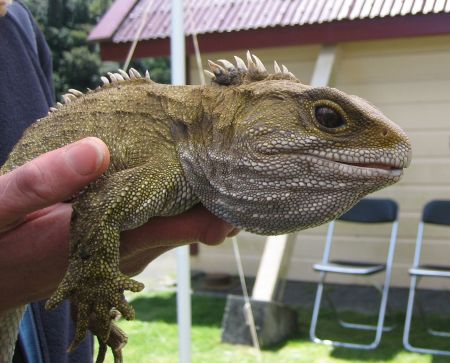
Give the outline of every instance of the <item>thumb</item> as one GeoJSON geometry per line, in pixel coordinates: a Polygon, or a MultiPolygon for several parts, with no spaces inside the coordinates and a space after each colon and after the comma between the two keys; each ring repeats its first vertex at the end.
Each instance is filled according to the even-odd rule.
{"type": "Polygon", "coordinates": [[[12,0],[0,0],[0,16],[5,16],[7,12],[7,9],[8,5],[12,3],[12,0]]]}
{"type": "Polygon", "coordinates": [[[97,178],[105,171],[109,163],[109,152],[106,145],[100,139],[89,137],[63,147],[44,154],[34,159],[12,171],[0,177],[0,230],[20,220],[29,213],[46,207],[58,202],[66,200],[72,195],[97,178]]]}

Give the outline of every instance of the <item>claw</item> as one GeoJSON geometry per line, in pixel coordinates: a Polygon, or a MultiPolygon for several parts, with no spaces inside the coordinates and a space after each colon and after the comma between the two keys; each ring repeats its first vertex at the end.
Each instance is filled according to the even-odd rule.
{"type": "Polygon", "coordinates": [[[118,327],[115,323],[111,323],[111,330],[109,338],[107,343],[111,348],[114,351],[119,351],[125,347],[128,341],[128,338],[124,331],[118,327]]]}
{"type": "MultiPolygon", "coordinates": [[[[111,330],[115,326],[113,320],[119,312],[128,320],[134,319],[135,315],[134,309],[126,300],[124,296],[124,290],[130,290],[136,292],[141,291],[145,286],[141,283],[134,280],[122,273],[114,266],[100,259],[93,270],[89,270],[85,265],[84,276],[80,274],[80,265],[71,265],[59,287],[47,303],[47,308],[55,307],[69,296],[73,304],[76,323],[75,335],[67,351],[73,351],[85,338],[88,329],[92,331],[102,343],[114,349],[120,350],[125,344],[127,339],[125,334],[114,334],[119,336],[110,341],[111,330]]],[[[97,360],[98,363],[103,362],[106,348],[102,347],[97,360]]],[[[117,351],[116,358],[117,363],[121,361],[121,353],[117,351]]],[[[80,257],[77,262],[83,264],[84,260],[80,257]]],[[[75,247],[72,252],[77,252],[75,247]]],[[[135,72],[131,73],[136,77],[135,72]]]]}
{"type": "Polygon", "coordinates": [[[122,315],[126,320],[134,320],[135,318],[135,311],[133,307],[124,299],[123,301],[118,304],[117,304],[116,308],[122,315]]]}
{"type": "Polygon", "coordinates": [[[97,338],[103,342],[107,342],[108,341],[111,329],[111,322],[109,321],[101,321],[103,322],[98,325],[102,325],[97,328],[97,338]]]}
{"type": "Polygon", "coordinates": [[[117,351],[113,350],[114,363],[123,363],[122,351],[120,350],[117,351]]]}
{"type": "MultiPolygon", "coordinates": [[[[109,326],[109,335],[106,341],[102,341],[101,332],[103,323],[95,317],[90,322],[89,328],[97,337],[99,345],[99,349],[96,361],[96,363],[103,363],[107,349],[107,347],[110,347],[113,354],[115,363],[122,363],[122,354],[121,352],[127,343],[128,339],[127,335],[111,320],[109,326]]],[[[116,315],[118,310],[112,309],[110,313],[110,318],[114,319],[116,315]]]]}
{"type": "Polygon", "coordinates": [[[97,339],[98,343],[98,351],[95,363],[103,363],[105,359],[108,345],[104,343],[99,339],[97,339]]]}
{"type": "Polygon", "coordinates": [[[85,339],[89,324],[89,315],[88,317],[89,310],[89,306],[86,304],[78,304],[78,309],[75,336],[73,340],[68,349],[68,352],[71,352],[75,350],[81,342],[85,339]]]}

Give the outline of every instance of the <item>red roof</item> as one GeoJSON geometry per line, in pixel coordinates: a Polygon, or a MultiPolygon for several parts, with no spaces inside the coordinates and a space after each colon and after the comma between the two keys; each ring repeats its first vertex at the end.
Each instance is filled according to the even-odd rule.
{"type": "MultiPolygon", "coordinates": [[[[400,17],[429,14],[450,13],[450,0],[263,0],[185,0],[185,26],[187,35],[194,33],[201,34],[230,32],[254,29],[297,26],[369,19],[400,17]]],[[[148,10],[148,19],[140,38],[142,40],[167,38],[170,34],[170,0],[117,0],[91,33],[89,39],[93,41],[109,40],[114,43],[129,42],[133,40],[139,27],[147,4],[151,4],[148,10]]]]}

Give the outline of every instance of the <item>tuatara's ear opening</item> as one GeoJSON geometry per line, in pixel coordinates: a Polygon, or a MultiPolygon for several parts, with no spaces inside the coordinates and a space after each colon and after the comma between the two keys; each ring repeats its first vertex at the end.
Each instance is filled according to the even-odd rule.
{"type": "Polygon", "coordinates": [[[274,64],[274,74],[269,74],[266,68],[260,59],[255,55],[247,51],[247,66],[245,63],[240,57],[235,56],[236,65],[224,59],[217,60],[217,63],[208,60],[210,70],[204,70],[205,74],[210,78],[213,83],[223,86],[227,86],[260,81],[268,79],[289,80],[297,82],[301,82],[282,64],[281,68],[275,60],[274,64]]]}
{"type": "Polygon", "coordinates": [[[184,122],[180,121],[173,121],[171,127],[171,132],[173,137],[175,141],[179,141],[186,140],[188,137],[188,127],[184,122]]]}

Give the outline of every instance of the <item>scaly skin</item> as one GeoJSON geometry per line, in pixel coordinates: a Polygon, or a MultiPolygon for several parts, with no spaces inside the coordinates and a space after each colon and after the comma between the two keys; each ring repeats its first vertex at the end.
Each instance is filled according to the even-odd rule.
{"type": "Polygon", "coordinates": [[[402,130],[364,100],[327,87],[313,88],[302,84],[289,72],[275,67],[276,74],[270,76],[256,57],[248,56],[248,70],[239,58],[237,67],[223,60],[221,65],[210,62],[213,84],[209,86],[175,86],[159,85],[145,78],[125,80],[113,75],[114,82],[84,95],[74,91],[67,98],[73,99],[29,128],[14,149],[0,172],[5,173],[43,153],[87,136],[99,136],[108,146],[111,153],[111,164],[104,176],[74,198],[71,232],[70,263],[65,277],[46,305],[51,309],[66,298],[70,298],[77,308],[77,329],[71,350],[81,342],[93,316],[96,323],[95,333],[102,344],[102,360],[111,329],[111,309],[118,309],[127,320],[134,318],[134,311],[124,298],[123,290],[140,291],[144,286],[119,272],[119,232],[134,228],[155,216],[177,215],[200,202],[215,214],[237,227],[261,234],[280,234],[312,227],[336,218],[367,194],[397,182],[409,162],[411,149],[409,140],[402,130]]]}

